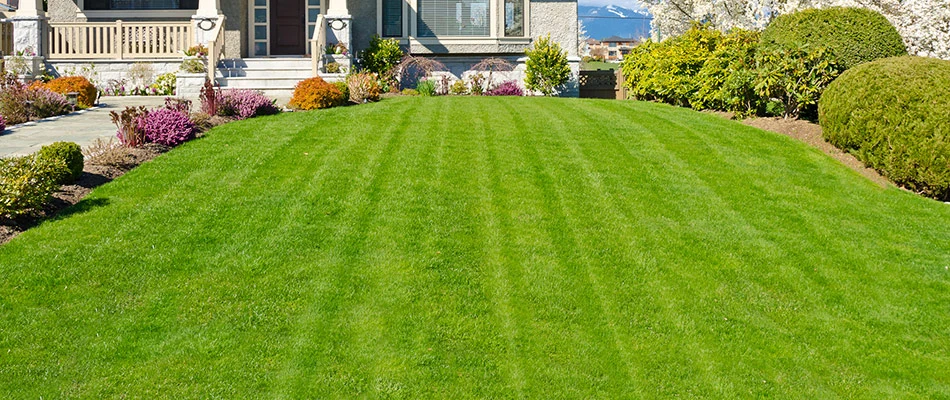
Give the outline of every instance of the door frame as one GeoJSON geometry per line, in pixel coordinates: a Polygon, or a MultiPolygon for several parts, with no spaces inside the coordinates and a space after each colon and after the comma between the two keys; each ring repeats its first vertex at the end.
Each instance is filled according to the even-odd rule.
{"type": "MultiPolygon", "coordinates": [[[[257,6],[255,0],[247,0],[248,7],[247,12],[248,20],[247,29],[245,37],[247,41],[247,58],[264,57],[271,57],[271,0],[264,0],[264,6],[257,6]],[[266,23],[259,23],[255,22],[255,10],[264,10],[266,17],[266,23]],[[264,27],[267,36],[266,39],[255,39],[255,27],[264,27]],[[257,43],[262,43],[266,48],[266,54],[260,55],[255,52],[257,43]]],[[[311,9],[319,9],[318,14],[325,14],[327,0],[321,0],[319,6],[310,6],[308,0],[299,0],[303,5],[306,13],[305,17],[306,25],[304,29],[305,34],[309,34],[313,22],[309,20],[309,13],[311,9]]],[[[305,55],[310,55],[310,50],[311,46],[305,44],[305,55]]],[[[309,41],[309,37],[305,37],[305,41],[309,41]]]]}

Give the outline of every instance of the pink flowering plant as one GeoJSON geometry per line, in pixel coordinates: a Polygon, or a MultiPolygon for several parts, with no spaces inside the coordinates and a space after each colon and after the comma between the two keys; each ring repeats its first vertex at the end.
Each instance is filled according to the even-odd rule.
{"type": "Polygon", "coordinates": [[[524,92],[517,82],[513,80],[502,82],[502,83],[487,92],[486,91],[486,95],[493,96],[523,96],[524,92]]]}
{"type": "Polygon", "coordinates": [[[221,116],[231,117],[235,117],[239,119],[246,119],[259,116],[276,114],[280,112],[274,101],[267,97],[262,93],[258,91],[242,89],[229,89],[221,92],[218,100],[217,109],[217,114],[221,116]]]}
{"type": "Polygon", "coordinates": [[[160,108],[146,113],[144,117],[138,119],[138,127],[140,131],[144,132],[145,137],[148,142],[156,143],[168,146],[176,146],[195,138],[196,134],[196,127],[187,114],[180,111],[166,108],[160,108]]]}

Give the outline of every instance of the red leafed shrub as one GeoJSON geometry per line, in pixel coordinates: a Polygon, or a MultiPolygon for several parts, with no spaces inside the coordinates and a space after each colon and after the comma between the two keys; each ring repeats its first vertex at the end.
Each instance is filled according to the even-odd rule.
{"type": "Polygon", "coordinates": [[[98,91],[94,85],[84,77],[78,76],[72,76],[68,77],[63,77],[55,79],[45,84],[46,87],[54,92],[64,95],[71,92],[79,93],[77,101],[79,107],[83,108],[87,108],[94,105],[98,95],[98,91]]]}
{"type": "Polygon", "coordinates": [[[194,138],[196,134],[196,127],[187,114],[178,111],[165,108],[153,110],[148,112],[143,118],[139,119],[139,130],[144,132],[146,138],[149,142],[156,143],[168,146],[176,146],[194,138]]]}
{"type": "Polygon", "coordinates": [[[343,105],[347,100],[346,96],[334,85],[329,83],[319,77],[315,77],[304,80],[298,83],[296,87],[292,98],[289,104],[293,108],[301,110],[308,110],[328,108],[343,105]]]}

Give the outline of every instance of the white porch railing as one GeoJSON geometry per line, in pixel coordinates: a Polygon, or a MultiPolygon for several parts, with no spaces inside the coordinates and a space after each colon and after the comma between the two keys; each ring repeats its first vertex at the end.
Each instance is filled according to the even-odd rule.
{"type": "Polygon", "coordinates": [[[195,39],[194,29],[191,22],[144,22],[126,23],[120,20],[113,23],[49,23],[47,58],[52,60],[63,59],[145,59],[180,58],[183,51],[194,45],[195,39]]]}
{"type": "Polygon", "coordinates": [[[320,14],[317,18],[313,36],[310,41],[311,47],[312,69],[312,76],[319,76],[319,72],[323,67],[323,63],[325,58],[327,39],[327,22],[324,15],[320,14]]]}
{"type": "Polygon", "coordinates": [[[226,17],[220,14],[214,28],[209,33],[209,37],[211,38],[208,43],[208,70],[209,78],[213,84],[215,80],[215,72],[223,50],[225,42],[225,32],[224,25],[226,17]]]}

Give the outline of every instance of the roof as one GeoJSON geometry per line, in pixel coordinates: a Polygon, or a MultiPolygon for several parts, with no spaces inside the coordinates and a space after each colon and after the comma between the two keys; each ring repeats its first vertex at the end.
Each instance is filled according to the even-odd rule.
{"type": "Polygon", "coordinates": [[[602,40],[602,42],[634,42],[638,41],[638,39],[630,38],[624,38],[617,36],[612,36],[602,40]]]}

